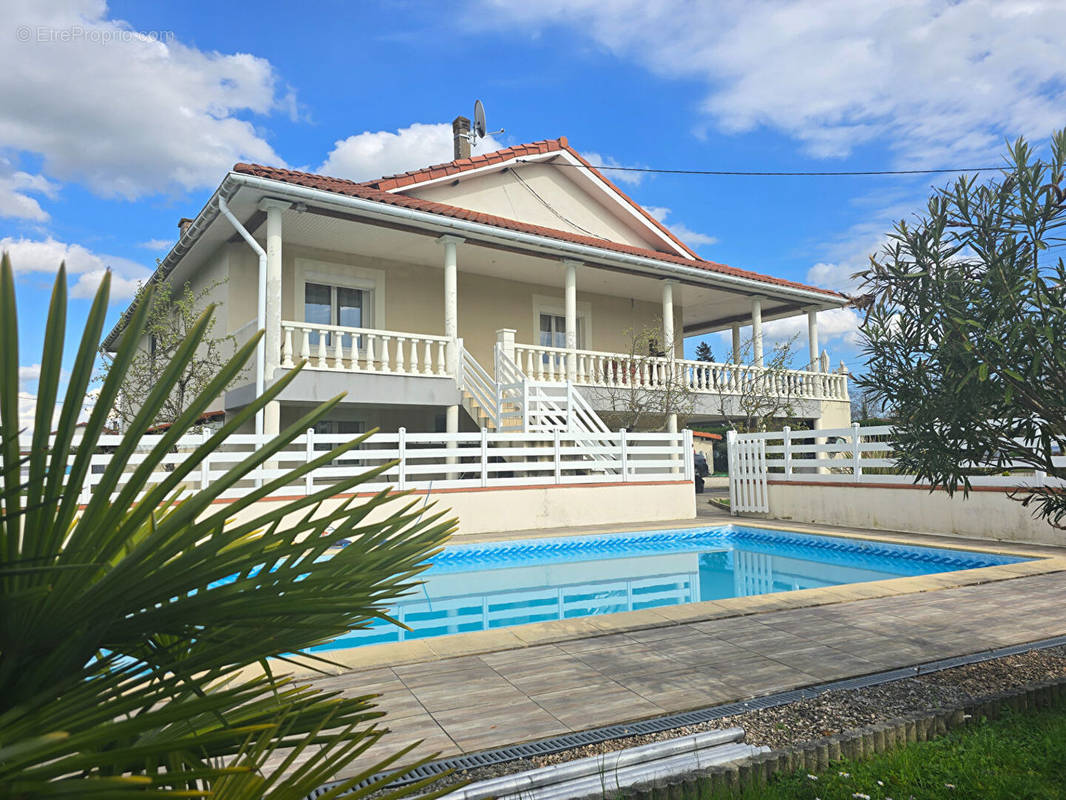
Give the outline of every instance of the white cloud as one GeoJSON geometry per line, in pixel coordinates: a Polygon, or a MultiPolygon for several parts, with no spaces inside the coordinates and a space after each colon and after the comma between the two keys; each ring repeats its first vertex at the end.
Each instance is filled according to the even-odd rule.
{"type": "Polygon", "coordinates": [[[41,370],[41,363],[36,364],[25,366],[20,366],[18,373],[20,388],[26,388],[27,384],[38,381],[41,370]]]}
{"type": "Polygon", "coordinates": [[[37,175],[14,169],[9,160],[0,157],[0,217],[9,217],[41,222],[46,220],[50,217],[41,207],[37,199],[29,195],[33,194],[42,195],[50,198],[55,197],[58,186],[41,175],[37,175]]]}
{"type": "MultiPolygon", "coordinates": [[[[237,115],[265,115],[290,108],[293,101],[267,60],[244,53],[205,52],[180,42],[166,32],[154,39],[136,34],[126,22],[111,18],[103,0],[18,0],[5,4],[5,26],[10,38],[0,50],[0,148],[36,154],[43,160],[43,173],[51,178],[82,182],[99,195],[132,198],[159,192],[213,186],[236,160],[252,160],[281,165],[282,161],[253,123],[237,115]]],[[[22,199],[22,216],[40,219],[43,211],[22,199]]],[[[15,196],[26,198],[16,185],[15,196]]],[[[41,191],[32,184],[21,189],[41,191]]],[[[6,204],[12,203],[9,187],[6,204]]]]}
{"type": "MultiPolygon", "coordinates": [[[[37,395],[32,392],[26,391],[18,391],[18,406],[19,426],[26,436],[33,432],[36,414],[37,395]]],[[[77,423],[83,423],[87,421],[91,413],[99,393],[98,389],[88,391],[78,415],[77,423]]],[[[63,406],[61,402],[55,404],[51,423],[53,430],[60,419],[63,406]]]]}
{"type": "MultiPolygon", "coordinates": [[[[367,180],[421,168],[454,160],[452,126],[447,123],[415,123],[395,131],[368,131],[336,141],[332,150],[317,171],[327,175],[355,180],[367,180]]],[[[476,154],[501,149],[502,145],[490,135],[478,141],[472,152],[476,154]]]]}
{"type": "MultiPolygon", "coordinates": [[[[646,173],[625,170],[608,169],[603,172],[612,182],[629,184],[633,186],[640,185],[646,173]]],[[[623,164],[613,157],[592,151],[581,152],[582,157],[595,167],[629,167],[640,166],[633,164],[623,164]]]]}
{"type": "Polygon", "coordinates": [[[169,249],[173,243],[173,239],[158,238],[156,239],[150,239],[142,242],[138,245],[145,249],[159,251],[169,249]]]}
{"type": "Polygon", "coordinates": [[[63,243],[50,237],[43,240],[6,237],[0,239],[0,251],[9,253],[15,274],[40,273],[53,277],[61,262],[66,262],[68,277],[75,279],[70,289],[70,296],[77,298],[92,298],[106,270],[112,269],[110,301],[129,300],[135,293],[139,283],[151,276],[151,270],[136,262],[121,257],[95,253],[80,245],[63,243]]]}
{"type": "Polygon", "coordinates": [[[719,241],[717,237],[695,231],[682,223],[668,222],[667,219],[671,212],[671,208],[654,206],[644,206],[645,210],[654,218],[664,225],[683,242],[691,247],[698,247],[702,245],[712,245],[719,241]]]}
{"type": "Polygon", "coordinates": [[[615,55],[635,61],[666,77],[700,80],[707,86],[703,109],[723,131],[741,133],[761,127],[779,130],[801,142],[809,153],[821,157],[844,156],[863,143],[879,140],[896,151],[898,163],[914,166],[988,158],[996,164],[1004,135],[1042,138],[1066,123],[1066,63],[1061,46],[1062,1],[1050,0],[1005,3],[992,0],[908,0],[892,3],[853,3],[843,6],[836,0],[785,0],[769,3],[614,0],[478,0],[478,13],[468,16],[469,25],[508,25],[532,36],[553,25],[568,25],[615,55]]]}

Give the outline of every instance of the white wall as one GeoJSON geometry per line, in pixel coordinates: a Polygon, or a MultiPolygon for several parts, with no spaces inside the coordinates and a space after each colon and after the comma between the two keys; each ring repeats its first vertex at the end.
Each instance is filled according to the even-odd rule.
{"type": "MultiPolygon", "coordinates": [[[[543,486],[527,488],[504,488],[440,491],[431,494],[430,501],[438,509],[450,509],[450,516],[458,517],[460,534],[567,527],[655,522],[693,518],[696,513],[694,488],[691,482],[643,484],[638,483],[572,486],[543,486]]],[[[242,522],[281,505],[281,501],[266,500],[235,515],[234,523],[242,522]]],[[[368,522],[378,520],[402,508],[403,500],[388,504],[367,517],[368,522]]],[[[341,499],[331,498],[322,504],[318,513],[328,513],[340,503],[341,499]]],[[[421,502],[426,494],[415,491],[407,499],[421,502]]]]}
{"type": "Polygon", "coordinates": [[[972,491],[967,499],[960,494],[950,497],[943,491],[929,492],[927,488],[904,485],[885,487],[863,485],[772,483],[767,486],[771,517],[812,523],[980,538],[1002,541],[1057,545],[1066,545],[1066,531],[1058,531],[1046,522],[1034,520],[1031,513],[1032,507],[1026,508],[1002,491],[972,491]]]}

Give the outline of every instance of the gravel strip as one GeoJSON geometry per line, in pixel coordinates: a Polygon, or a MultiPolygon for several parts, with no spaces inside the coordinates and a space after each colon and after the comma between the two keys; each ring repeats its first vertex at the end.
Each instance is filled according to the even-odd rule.
{"type": "Polygon", "coordinates": [[[960,704],[1042,681],[1066,677],[1066,647],[1057,647],[963,666],[867,688],[831,691],[817,697],[773,708],[753,710],[742,714],[653,734],[622,738],[551,754],[455,773],[434,783],[427,791],[459,783],[479,781],[590,756],[710,730],[739,726],[746,731],[745,741],[751,745],[781,748],[933,708],[960,704]]]}

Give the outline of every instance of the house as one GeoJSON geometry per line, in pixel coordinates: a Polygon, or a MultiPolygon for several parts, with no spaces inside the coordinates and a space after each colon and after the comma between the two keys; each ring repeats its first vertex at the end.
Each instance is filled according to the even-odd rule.
{"type": "MultiPolygon", "coordinates": [[[[369,429],[455,432],[459,431],[606,430],[602,417],[633,391],[655,393],[680,383],[692,397],[691,419],[716,419],[734,414],[746,387],[758,385],[796,400],[790,416],[809,420],[816,427],[838,427],[850,421],[846,375],[831,372],[818,344],[817,312],[847,304],[839,293],[704,260],[576,152],[564,138],[535,142],[471,157],[465,118],[455,120],[455,161],[363,183],[261,165],[237,163],[195,218],[182,220],[180,237],[150,280],[211,286],[219,327],[243,342],[259,328],[266,332],[247,382],[224,393],[212,410],[232,412],[302,360],[306,368],[258,418],[257,429],[271,435],[300,417],[312,404],[346,391],[347,397],[320,427],[324,433],[353,434],[369,429]],[[809,324],[809,369],[764,375],[762,322],[805,315],[809,324]],[[684,337],[732,330],[734,353],[724,364],[683,360],[684,337]],[[652,326],[662,333],[649,352],[633,352],[631,331],[652,326]],[[750,340],[752,358],[741,364],[744,341],[750,340]]],[[[130,313],[128,309],[104,343],[113,350],[130,313]]]]}

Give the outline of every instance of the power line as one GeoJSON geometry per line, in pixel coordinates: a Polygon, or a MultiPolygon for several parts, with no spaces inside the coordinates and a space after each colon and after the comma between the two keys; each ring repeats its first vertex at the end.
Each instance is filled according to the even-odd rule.
{"type": "MultiPolygon", "coordinates": [[[[994,171],[1002,171],[1003,167],[942,168],[936,169],[839,171],[757,171],[669,169],[599,165],[592,165],[594,169],[648,173],[691,175],[726,176],[789,177],[814,177],[915,175],[928,174],[972,173],[994,171]]],[[[536,161],[528,159],[517,159],[518,163],[542,164],[563,167],[585,168],[585,165],[558,161],[536,161]]]]}

